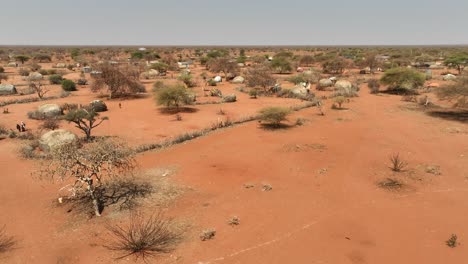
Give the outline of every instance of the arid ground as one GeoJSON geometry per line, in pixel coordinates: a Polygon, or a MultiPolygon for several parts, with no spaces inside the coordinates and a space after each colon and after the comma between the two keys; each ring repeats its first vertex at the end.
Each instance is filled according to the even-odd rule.
{"type": "MultiPolygon", "coordinates": [[[[468,205],[468,120],[455,116],[430,114],[432,110],[414,102],[403,101],[402,96],[386,93],[370,94],[365,83],[360,83],[359,96],[350,98],[341,109],[332,109],[333,99],[324,99],[333,92],[311,89],[316,98],[322,98],[324,115],[315,106],[292,112],[282,129],[267,129],[256,120],[216,130],[198,138],[164,148],[137,153],[138,166],[135,178],[154,185],[154,193],[140,200],[136,209],[146,215],[161,211],[184,233],[182,241],[169,253],[146,259],[147,263],[183,263],[200,264],[229,263],[320,263],[324,264],[405,263],[462,263],[468,259],[468,214],[464,213],[468,205]],[[392,171],[389,157],[397,152],[407,165],[401,173],[392,171]],[[199,236],[202,231],[211,228],[217,230],[214,239],[201,241],[199,236]],[[452,249],[445,243],[453,234],[457,235],[459,244],[452,249]],[[239,225],[227,224],[232,217],[238,217],[239,225]],[[389,178],[398,182],[398,186],[389,185],[389,178]],[[304,120],[302,125],[294,125],[297,119],[304,120]]],[[[0,263],[144,263],[131,256],[116,260],[119,254],[104,247],[112,238],[105,226],[111,224],[126,223],[131,212],[113,207],[104,209],[100,218],[57,203],[63,191],[64,182],[40,179],[34,174],[45,160],[26,159],[20,156],[19,150],[26,141],[8,137],[0,141],[0,226],[16,240],[14,248],[0,255],[0,263]]],[[[237,102],[193,105],[193,111],[179,113],[181,120],[163,111],[163,106],[156,105],[150,93],[134,99],[108,99],[90,90],[90,85],[79,86],[77,91],[66,97],[35,102],[8,105],[8,114],[0,114],[0,124],[12,129],[22,120],[26,123],[28,132],[43,133],[39,128],[41,121],[28,119],[27,113],[46,103],[64,103],[87,104],[94,99],[102,99],[110,109],[100,115],[110,118],[94,130],[94,136],[117,136],[133,147],[168,140],[182,134],[202,130],[227,119],[235,121],[256,115],[259,110],[268,106],[298,107],[307,104],[304,100],[260,95],[256,100],[235,89],[241,85],[224,81],[216,87],[226,94],[237,94],[237,102]]],[[[2,83],[23,84],[16,67],[4,67],[10,78],[2,83]]],[[[191,88],[198,96],[198,102],[220,101],[218,97],[204,96],[203,84],[191,88]]],[[[60,127],[83,137],[82,133],[70,123],[61,120],[60,127]]],[[[0,102],[36,96],[36,94],[0,96],[0,102]]],[[[190,68],[199,83],[204,67],[197,63],[190,68]]],[[[433,91],[428,93],[434,104],[448,109],[450,103],[439,101],[433,91]]],[[[60,85],[50,85],[47,96],[60,95],[60,85]]],[[[75,80],[80,77],[79,71],[66,70],[65,78],[75,80]]],[[[348,70],[348,80],[360,77],[358,67],[348,70]]],[[[443,84],[441,71],[434,70],[433,82],[443,84]]],[[[149,92],[156,80],[141,80],[149,92]]],[[[57,61],[38,64],[50,69],[57,61]]],[[[364,78],[380,78],[383,73],[377,72],[364,78]]],[[[281,79],[282,88],[295,86],[281,79]]],[[[168,73],[163,82],[176,82],[168,73]]]]}

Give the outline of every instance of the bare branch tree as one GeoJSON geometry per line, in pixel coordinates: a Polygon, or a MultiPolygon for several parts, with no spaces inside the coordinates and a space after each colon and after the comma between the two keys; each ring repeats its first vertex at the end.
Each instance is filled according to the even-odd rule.
{"type": "Polygon", "coordinates": [[[44,86],[40,80],[30,80],[29,83],[29,88],[33,89],[36,93],[41,100],[45,95],[49,91],[45,85],[44,86]]]}
{"type": "Polygon", "coordinates": [[[85,194],[92,200],[93,208],[96,216],[100,216],[102,207],[101,198],[96,190],[102,186],[104,180],[115,178],[121,175],[126,174],[134,170],[135,166],[134,152],[123,143],[114,140],[104,139],[81,147],[77,144],[68,144],[60,146],[54,149],[51,154],[52,158],[47,164],[43,164],[39,173],[41,178],[48,178],[46,177],[58,178],[64,181],[69,180],[73,181],[71,192],[71,197],[85,194]]]}
{"type": "Polygon", "coordinates": [[[10,236],[7,235],[5,231],[5,227],[1,227],[3,228],[0,228],[0,254],[12,249],[15,246],[16,242],[14,238],[10,236]]]}
{"type": "Polygon", "coordinates": [[[109,98],[121,97],[128,96],[141,92],[145,92],[145,87],[140,83],[138,79],[141,72],[134,68],[121,68],[108,64],[102,64],[98,69],[101,73],[95,76],[95,80],[91,88],[95,92],[99,91],[106,88],[109,92],[109,98]]]}

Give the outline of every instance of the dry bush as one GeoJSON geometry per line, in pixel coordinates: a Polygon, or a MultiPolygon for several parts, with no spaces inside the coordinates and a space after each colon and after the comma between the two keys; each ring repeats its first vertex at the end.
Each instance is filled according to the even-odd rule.
{"type": "Polygon", "coordinates": [[[265,122],[273,126],[278,126],[282,123],[281,122],[286,120],[288,115],[291,113],[291,110],[287,108],[281,107],[267,107],[265,108],[264,108],[259,111],[260,115],[260,120],[265,122]]]}
{"type": "Polygon", "coordinates": [[[390,157],[391,166],[389,167],[395,172],[399,172],[403,171],[407,164],[406,162],[402,160],[399,154],[400,153],[395,153],[397,154],[392,154],[390,157]]]}
{"type": "Polygon", "coordinates": [[[371,94],[375,94],[379,93],[380,85],[380,84],[379,80],[375,79],[370,79],[367,84],[371,94]]]}
{"type": "Polygon", "coordinates": [[[3,228],[0,228],[0,254],[3,253],[4,253],[12,249],[16,245],[16,241],[13,236],[8,236],[5,231],[5,227],[1,227],[3,228]]]}
{"type": "Polygon", "coordinates": [[[214,229],[209,229],[202,231],[200,235],[200,239],[203,241],[210,240],[214,238],[216,234],[216,230],[214,229]]]}
{"type": "Polygon", "coordinates": [[[37,172],[39,177],[44,178],[58,178],[63,181],[70,180],[70,187],[72,195],[83,193],[92,201],[92,206],[96,216],[100,216],[104,205],[99,191],[105,180],[110,181],[114,180],[121,175],[127,175],[133,171],[136,165],[134,157],[134,153],[125,143],[114,140],[108,139],[103,139],[86,145],[82,147],[77,144],[68,144],[55,148],[50,155],[52,159],[48,162],[43,164],[41,170],[37,172]]]}
{"type": "Polygon", "coordinates": [[[237,216],[233,216],[230,220],[229,218],[228,224],[232,226],[236,226],[240,224],[240,220],[237,216]]]}
{"type": "Polygon", "coordinates": [[[446,245],[451,248],[455,248],[459,243],[457,241],[458,238],[456,234],[452,234],[450,238],[446,241],[446,245]]]}
{"type": "Polygon", "coordinates": [[[91,90],[95,92],[99,91],[107,87],[109,94],[109,98],[124,97],[130,96],[134,95],[138,93],[145,92],[145,87],[138,81],[140,73],[136,69],[130,68],[121,68],[107,64],[103,64],[97,69],[102,73],[95,76],[95,80],[92,85],[91,90]]]}
{"type": "Polygon", "coordinates": [[[245,79],[246,81],[246,85],[249,87],[259,87],[263,88],[265,92],[272,86],[275,85],[276,81],[272,74],[272,73],[269,67],[260,65],[262,66],[257,66],[250,68],[247,70],[245,79]]]}
{"type": "Polygon", "coordinates": [[[155,214],[145,218],[140,213],[136,213],[131,216],[129,224],[125,226],[117,225],[107,225],[107,229],[113,237],[113,241],[104,247],[113,251],[121,252],[119,253],[123,254],[116,259],[122,259],[132,255],[137,259],[142,259],[145,261],[150,257],[154,257],[158,255],[168,253],[175,249],[175,248],[182,238],[182,232],[178,231],[175,231],[170,220],[164,220],[161,214],[155,214]]]}
{"type": "Polygon", "coordinates": [[[379,182],[378,181],[378,186],[385,189],[392,190],[398,190],[402,188],[403,188],[404,184],[398,180],[396,179],[390,178],[386,178],[386,179],[379,182]]]}
{"type": "Polygon", "coordinates": [[[49,119],[45,119],[44,121],[40,126],[41,129],[52,130],[58,129],[60,127],[59,122],[60,121],[54,118],[47,118],[49,119]]]}

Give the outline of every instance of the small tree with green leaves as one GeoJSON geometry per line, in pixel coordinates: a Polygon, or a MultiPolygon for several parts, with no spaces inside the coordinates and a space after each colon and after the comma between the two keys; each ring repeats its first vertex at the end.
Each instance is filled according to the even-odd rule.
{"type": "Polygon", "coordinates": [[[183,73],[178,76],[178,80],[182,81],[187,87],[194,87],[195,85],[195,83],[193,81],[193,76],[191,74],[187,73],[183,73]]]}
{"type": "Polygon", "coordinates": [[[16,57],[15,55],[15,59],[19,60],[22,64],[23,64],[30,59],[30,57],[26,55],[17,55],[16,57]]]}
{"type": "Polygon", "coordinates": [[[156,101],[158,105],[163,105],[167,107],[174,107],[177,109],[182,105],[188,105],[193,103],[193,97],[187,89],[183,85],[179,84],[174,84],[176,85],[166,86],[159,89],[156,93],[156,101]]]}
{"type": "Polygon", "coordinates": [[[98,113],[92,109],[72,109],[65,115],[64,119],[72,123],[85,134],[87,142],[92,138],[91,134],[93,129],[101,125],[104,121],[109,119],[106,117],[99,117],[98,113]]]}
{"type": "Polygon", "coordinates": [[[466,53],[459,53],[461,54],[457,54],[450,56],[444,61],[445,65],[446,65],[451,68],[455,68],[458,70],[459,74],[461,74],[464,68],[464,67],[468,65],[468,54],[466,53]]]}
{"type": "Polygon", "coordinates": [[[280,57],[276,57],[271,61],[271,65],[272,70],[278,73],[289,73],[292,71],[292,67],[291,64],[287,58],[282,56],[280,57]]]}
{"type": "Polygon", "coordinates": [[[66,79],[61,82],[62,89],[65,91],[76,91],[77,89],[76,90],[76,85],[74,81],[70,80],[68,80],[66,79]]]}
{"type": "Polygon", "coordinates": [[[50,75],[48,79],[49,79],[50,84],[54,85],[55,84],[61,84],[63,80],[63,79],[62,75],[58,74],[52,74],[54,75],[50,75]]]}
{"type": "Polygon", "coordinates": [[[399,89],[410,90],[418,88],[424,85],[425,81],[425,75],[417,71],[410,68],[406,68],[400,67],[402,68],[393,68],[385,71],[384,75],[380,80],[381,83],[389,86],[389,89],[399,89]]]}
{"type": "Polygon", "coordinates": [[[281,122],[287,120],[287,116],[291,113],[291,110],[287,108],[283,107],[268,107],[264,108],[259,111],[260,115],[259,119],[264,122],[268,124],[276,127],[280,126],[281,122]]]}

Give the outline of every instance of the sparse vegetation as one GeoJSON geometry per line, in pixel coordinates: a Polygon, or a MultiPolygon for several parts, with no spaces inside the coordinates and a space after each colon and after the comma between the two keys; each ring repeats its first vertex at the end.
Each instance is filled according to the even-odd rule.
{"type": "Polygon", "coordinates": [[[202,231],[200,235],[200,240],[203,241],[210,240],[214,238],[216,234],[216,230],[214,229],[209,229],[202,231]]]}
{"type": "Polygon", "coordinates": [[[392,178],[386,178],[386,179],[379,182],[378,185],[379,187],[390,190],[397,190],[402,188],[403,187],[403,183],[396,179],[392,178]]]}
{"type": "Polygon", "coordinates": [[[5,230],[5,227],[1,227],[0,230],[0,254],[4,253],[12,249],[16,244],[17,243],[14,237],[8,235],[5,230]]]}
{"type": "Polygon", "coordinates": [[[61,83],[62,89],[65,91],[76,91],[76,86],[75,82],[74,82],[71,80],[63,80],[61,83]]]}
{"type": "Polygon", "coordinates": [[[113,237],[113,241],[104,246],[110,250],[119,252],[121,255],[116,259],[122,259],[133,255],[136,259],[141,259],[145,261],[149,258],[168,253],[175,249],[175,248],[182,238],[182,234],[180,231],[176,231],[171,221],[163,219],[162,214],[154,214],[148,217],[144,217],[141,213],[136,213],[131,216],[129,224],[125,226],[123,225],[107,225],[107,229],[113,237]]]}
{"type": "Polygon", "coordinates": [[[422,74],[412,69],[406,68],[393,68],[385,71],[384,75],[380,80],[380,82],[389,86],[389,89],[394,90],[402,89],[403,90],[411,90],[419,88],[424,85],[425,81],[425,76],[422,74]]]}
{"type": "Polygon", "coordinates": [[[260,87],[264,89],[264,91],[266,91],[272,86],[276,83],[276,81],[272,75],[270,69],[264,66],[256,66],[247,70],[245,80],[246,78],[246,83],[248,87],[260,87]]]}
{"type": "Polygon", "coordinates": [[[260,110],[260,120],[269,124],[276,127],[280,126],[281,122],[287,120],[287,116],[291,113],[291,110],[287,108],[281,107],[267,107],[260,110]]]}
{"type": "Polygon", "coordinates": [[[93,209],[96,216],[100,216],[102,209],[102,198],[99,193],[98,189],[103,185],[103,181],[115,179],[118,176],[122,176],[132,171],[135,167],[134,152],[121,142],[109,139],[101,139],[82,147],[75,143],[65,144],[54,148],[51,153],[51,158],[48,162],[43,164],[39,174],[40,178],[58,178],[63,181],[68,180],[72,181],[71,188],[71,196],[75,196],[79,194],[89,197],[92,202],[93,209]]]}
{"type": "Polygon", "coordinates": [[[194,99],[189,92],[183,85],[176,84],[174,85],[170,85],[160,89],[156,94],[156,101],[158,105],[164,105],[167,107],[174,107],[177,109],[182,105],[189,105],[193,103],[194,99]]]}
{"type": "Polygon", "coordinates": [[[400,172],[404,170],[408,164],[404,161],[401,158],[399,153],[395,153],[397,154],[392,154],[390,157],[391,167],[392,171],[396,172],[400,172]]]}
{"type": "Polygon", "coordinates": [[[451,248],[454,248],[458,246],[459,244],[457,240],[458,240],[458,238],[456,234],[452,234],[450,238],[446,241],[446,245],[451,248]]]}
{"type": "Polygon", "coordinates": [[[106,117],[99,117],[98,113],[92,109],[71,109],[64,117],[64,119],[72,123],[85,134],[86,140],[90,141],[91,137],[92,130],[102,124],[103,120],[104,121],[109,119],[106,117]]]}
{"type": "Polygon", "coordinates": [[[380,88],[380,84],[379,80],[375,79],[370,79],[367,84],[371,94],[375,94],[379,93],[380,88]]]}

